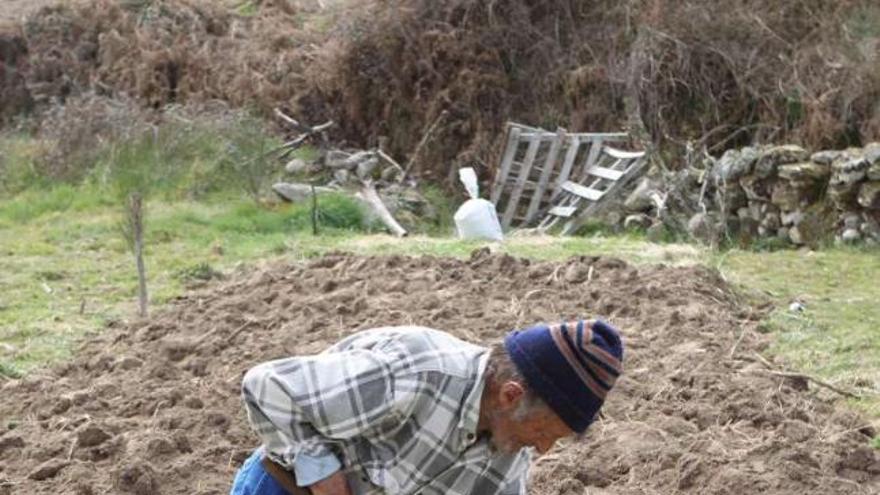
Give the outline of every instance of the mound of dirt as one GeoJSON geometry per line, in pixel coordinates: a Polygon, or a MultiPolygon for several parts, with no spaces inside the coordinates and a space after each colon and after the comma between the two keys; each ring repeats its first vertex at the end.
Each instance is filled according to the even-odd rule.
{"type": "Polygon", "coordinates": [[[226,494],[237,466],[255,445],[238,396],[242,373],[258,362],[288,355],[313,353],[355,330],[384,325],[417,323],[444,329],[473,342],[490,342],[508,331],[534,322],[595,315],[605,316],[624,331],[627,370],[600,419],[582,443],[560,445],[536,462],[530,492],[541,495],[678,493],[867,494],[880,491],[880,457],[866,445],[871,432],[856,415],[839,411],[805,383],[768,374],[758,354],[763,348],[762,336],[753,331],[761,314],[748,306],[713,272],[704,268],[634,267],[615,259],[582,257],[559,263],[530,261],[478,250],[467,260],[426,257],[365,257],[336,253],[302,264],[276,265],[214,284],[173,301],[168,310],[148,321],[111,329],[85,346],[74,360],[44,373],[8,383],[0,391],[0,493],[226,494]]]}

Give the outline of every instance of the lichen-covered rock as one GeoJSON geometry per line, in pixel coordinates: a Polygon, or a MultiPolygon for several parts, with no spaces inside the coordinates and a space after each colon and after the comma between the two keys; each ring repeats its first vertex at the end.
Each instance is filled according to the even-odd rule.
{"type": "Polygon", "coordinates": [[[825,165],[811,162],[803,162],[801,163],[788,164],[779,166],[778,171],[779,177],[790,181],[801,182],[813,182],[825,179],[830,175],[831,171],[830,167],[826,163],[825,165]]]}
{"type": "Polygon", "coordinates": [[[624,206],[627,211],[634,212],[646,212],[651,210],[654,206],[652,196],[659,193],[659,189],[656,183],[647,177],[643,177],[638,183],[636,187],[625,200],[624,206]]]}
{"type": "Polygon", "coordinates": [[[870,167],[870,163],[862,156],[849,159],[841,160],[832,163],[831,168],[832,172],[830,180],[832,185],[852,185],[864,179],[867,175],[867,171],[870,167]]]}
{"type": "Polygon", "coordinates": [[[862,184],[859,191],[857,201],[862,207],[873,210],[880,210],[880,181],[875,181],[873,182],[867,182],[862,184]]]}
{"type": "Polygon", "coordinates": [[[867,169],[866,174],[866,179],[873,181],[880,181],[880,161],[878,161],[872,165],[867,169]]]}
{"type": "Polygon", "coordinates": [[[842,156],[844,152],[837,150],[824,150],[812,154],[810,158],[812,162],[823,165],[829,165],[836,160],[842,156]]]}
{"type": "Polygon", "coordinates": [[[761,155],[758,159],[755,166],[755,175],[764,178],[772,177],[776,175],[778,166],[785,164],[803,162],[809,159],[809,153],[802,147],[795,145],[782,145],[780,146],[773,146],[762,150],[761,155]]]}
{"type": "Polygon", "coordinates": [[[779,182],[772,188],[771,201],[772,203],[778,206],[783,210],[793,210],[799,207],[801,203],[806,201],[806,196],[800,189],[793,187],[788,182],[779,182]]]}
{"type": "Polygon", "coordinates": [[[880,165],[880,142],[872,142],[864,147],[863,151],[865,158],[870,164],[875,165],[880,165]]]}
{"type": "Polygon", "coordinates": [[[760,154],[753,148],[744,148],[741,150],[728,150],[717,163],[714,172],[718,180],[726,183],[735,182],[746,175],[750,174],[760,154]]]}

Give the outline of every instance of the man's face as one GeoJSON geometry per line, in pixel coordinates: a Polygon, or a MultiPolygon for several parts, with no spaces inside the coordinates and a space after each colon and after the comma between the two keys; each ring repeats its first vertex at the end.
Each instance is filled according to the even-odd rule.
{"type": "Polygon", "coordinates": [[[543,454],[550,450],[557,441],[565,437],[571,436],[575,433],[550,409],[544,405],[540,405],[525,412],[518,411],[523,397],[521,393],[505,389],[506,384],[502,386],[499,410],[494,413],[491,423],[491,444],[497,451],[507,454],[514,454],[523,448],[534,447],[538,453],[543,454]]]}

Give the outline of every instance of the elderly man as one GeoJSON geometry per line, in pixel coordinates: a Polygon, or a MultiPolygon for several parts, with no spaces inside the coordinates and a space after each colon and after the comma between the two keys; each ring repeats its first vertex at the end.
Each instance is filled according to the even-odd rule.
{"type": "Polygon", "coordinates": [[[621,370],[623,348],[617,331],[602,321],[581,321],[556,325],[539,325],[523,331],[514,331],[488,350],[439,331],[420,327],[392,327],[373,329],[354,334],[320,354],[267,362],[249,370],[243,381],[243,396],[250,422],[263,444],[244,464],[236,476],[231,495],[280,495],[284,494],[347,495],[387,494],[400,495],[460,495],[525,494],[531,452],[546,453],[560,438],[583,434],[594,420],[621,370]]]}

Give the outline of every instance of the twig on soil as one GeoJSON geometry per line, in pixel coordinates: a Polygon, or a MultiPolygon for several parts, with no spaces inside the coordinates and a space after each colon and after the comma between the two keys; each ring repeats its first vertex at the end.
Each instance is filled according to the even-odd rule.
{"type": "Polygon", "coordinates": [[[249,326],[257,321],[252,319],[247,321],[237,328],[227,337],[227,341],[231,342],[234,339],[241,333],[249,326]]]}
{"type": "Polygon", "coordinates": [[[67,457],[68,461],[72,460],[72,457],[78,442],[78,437],[76,436],[75,435],[68,450],[67,457]]]}
{"type": "Polygon", "coordinates": [[[398,182],[402,182],[409,173],[413,165],[421,150],[440,122],[445,118],[448,112],[444,109],[427,130],[413,152],[405,168],[402,176],[398,180],[398,182]]]}
{"type": "Polygon", "coordinates": [[[862,396],[840,388],[813,376],[802,373],[781,371],[773,369],[773,365],[765,358],[757,353],[753,353],[768,369],[747,370],[753,372],[759,372],[790,379],[798,379],[814,383],[822,387],[826,388],[839,394],[850,398],[861,399],[862,396]]]}
{"type": "Polygon", "coordinates": [[[801,373],[787,372],[771,370],[756,370],[759,371],[763,371],[773,375],[788,378],[800,379],[809,381],[850,398],[861,399],[860,395],[841,389],[831,384],[812,376],[801,373]]]}
{"type": "Polygon", "coordinates": [[[746,331],[746,326],[742,324],[742,328],[739,336],[737,340],[734,344],[729,354],[729,359],[733,358],[740,344],[744,338],[746,331]]]}

